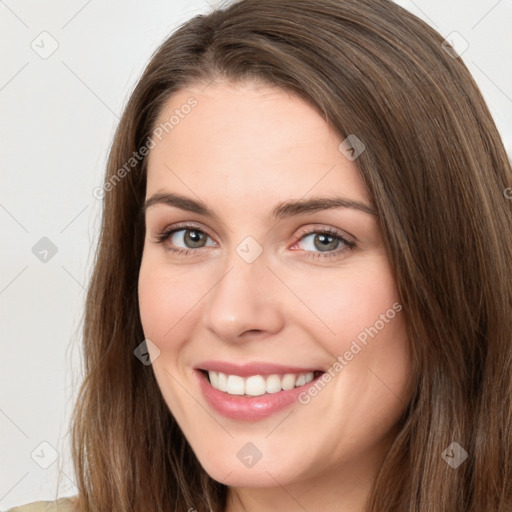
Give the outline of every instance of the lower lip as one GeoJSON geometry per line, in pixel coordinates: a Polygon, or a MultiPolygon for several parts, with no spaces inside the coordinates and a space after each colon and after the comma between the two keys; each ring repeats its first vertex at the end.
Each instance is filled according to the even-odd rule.
{"type": "Polygon", "coordinates": [[[254,421],[265,418],[284,409],[294,403],[298,401],[298,395],[314,384],[321,375],[303,386],[299,386],[292,389],[275,393],[269,393],[259,396],[254,397],[242,395],[231,395],[216,389],[210,384],[206,375],[198,370],[193,371],[198,377],[200,387],[207,401],[215,411],[226,417],[237,420],[254,421]]]}

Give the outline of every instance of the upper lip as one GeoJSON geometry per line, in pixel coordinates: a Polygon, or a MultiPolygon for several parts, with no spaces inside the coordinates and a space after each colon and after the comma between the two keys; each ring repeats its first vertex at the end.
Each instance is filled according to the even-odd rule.
{"type": "Polygon", "coordinates": [[[237,375],[243,377],[254,375],[268,375],[275,374],[298,373],[303,373],[321,371],[317,368],[298,367],[262,362],[252,362],[241,365],[231,363],[223,361],[204,361],[196,366],[197,370],[215,371],[230,375],[237,375]]]}

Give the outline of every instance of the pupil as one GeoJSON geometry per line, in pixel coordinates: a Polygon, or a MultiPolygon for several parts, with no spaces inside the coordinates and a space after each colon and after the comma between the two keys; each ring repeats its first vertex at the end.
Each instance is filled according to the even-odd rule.
{"type": "Polygon", "coordinates": [[[190,242],[194,247],[194,244],[200,244],[197,246],[201,246],[202,233],[198,231],[194,230],[190,230],[188,231],[187,231],[185,236],[186,242],[190,242]]]}
{"type": "Polygon", "coordinates": [[[315,240],[319,240],[320,244],[315,243],[315,247],[318,249],[322,250],[327,248],[336,249],[337,242],[336,238],[330,235],[324,234],[319,234],[315,240]],[[334,241],[334,246],[332,247],[327,247],[330,246],[328,245],[333,243],[334,241]]]}

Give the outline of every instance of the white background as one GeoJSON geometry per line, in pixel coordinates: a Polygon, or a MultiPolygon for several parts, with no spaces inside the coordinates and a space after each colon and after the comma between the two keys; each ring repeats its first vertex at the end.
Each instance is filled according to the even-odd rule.
{"type": "MultiPolygon", "coordinates": [[[[91,195],[94,188],[102,183],[107,154],[118,119],[129,94],[153,51],[177,26],[196,14],[210,12],[214,1],[152,0],[148,2],[83,0],[39,2],[0,0],[0,26],[2,57],[0,72],[0,136],[1,158],[0,227],[3,238],[0,283],[1,346],[0,351],[0,510],[38,499],[55,499],[58,470],[64,473],[60,496],[76,494],[68,446],[69,415],[82,377],[79,370],[81,318],[85,291],[99,226],[100,202],[91,195]],[[31,250],[42,237],[50,238],[58,252],[44,264],[31,250]],[[39,36],[46,30],[58,43],[57,51],[44,60],[33,49],[45,37],[45,48],[50,48],[51,36],[39,36]],[[51,462],[52,448],[39,443],[49,443],[60,456],[47,470],[39,466],[51,462]]],[[[491,109],[510,154],[512,147],[512,0],[417,0],[398,2],[436,28],[445,37],[456,31],[470,44],[462,56],[479,85],[491,109]]]]}

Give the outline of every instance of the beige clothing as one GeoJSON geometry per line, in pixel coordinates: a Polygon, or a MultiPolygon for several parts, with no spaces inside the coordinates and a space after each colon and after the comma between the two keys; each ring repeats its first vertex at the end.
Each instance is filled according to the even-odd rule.
{"type": "Polygon", "coordinates": [[[6,512],[76,512],[76,509],[74,507],[75,497],[68,497],[66,498],[61,498],[54,501],[41,501],[33,502],[12,508],[6,512]]]}

